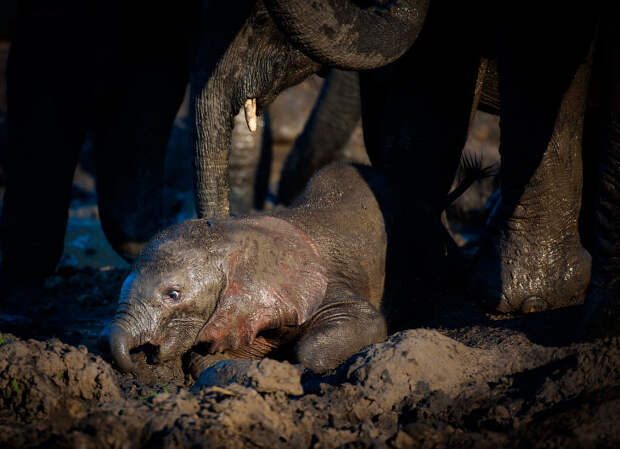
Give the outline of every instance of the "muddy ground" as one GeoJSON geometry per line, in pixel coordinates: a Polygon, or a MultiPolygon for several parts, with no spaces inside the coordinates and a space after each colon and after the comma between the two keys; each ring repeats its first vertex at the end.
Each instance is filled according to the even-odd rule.
{"type": "Polygon", "coordinates": [[[95,343],[102,321],[111,316],[125,270],[74,269],[59,273],[21,321],[3,322],[0,340],[0,447],[398,447],[618,447],[620,440],[620,338],[610,338],[578,343],[569,342],[580,313],[579,307],[523,317],[485,315],[469,298],[446,291],[434,297],[420,298],[428,326],[393,334],[386,342],[366,347],[333,373],[320,377],[289,363],[266,359],[261,361],[222,361],[195,380],[189,377],[172,380],[139,379],[117,372],[95,343]]]}
{"type": "MultiPolygon", "coordinates": [[[[333,372],[321,377],[284,361],[266,359],[261,361],[235,360],[220,362],[195,379],[180,370],[157,371],[139,378],[117,372],[105,350],[98,346],[98,334],[114,313],[118,292],[129,267],[106,244],[99,226],[91,177],[83,170],[77,172],[65,253],[57,273],[47,281],[45,289],[26,298],[20,310],[0,312],[0,447],[74,447],[78,448],[173,447],[394,447],[620,447],[620,338],[574,342],[574,332],[581,313],[581,306],[526,316],[492,316],[481,309],[460,285],[411,289],[411,329],[392,335],[386,342],[366,347],[333,372]]],[[[474,246],[484,220],[484,205],[496,181],[489,179],[478,185],[449,210],[448,217],[458,242],[474,246]]],[[[467,146],[469,152],[481,152],[487,164],[497,160],[497,119],[480,113],[467,146]]],[[[273,167],[281,166],[287,144],[279,142],[273,167]]],[[[183,123],[178,122],[171,142],[183,142],[183,123]]],[[[180,218],[188,214],[186,205],[179,206],[180,218]]]]}

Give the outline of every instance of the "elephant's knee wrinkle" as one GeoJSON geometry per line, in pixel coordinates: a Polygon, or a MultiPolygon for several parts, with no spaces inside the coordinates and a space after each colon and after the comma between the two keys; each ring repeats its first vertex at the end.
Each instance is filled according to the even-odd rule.
{"type": "Polygon", "coordinates": [[[332,309],[330,314],[323,316],[320,321],[315,321],[298,343],[296,348],[297,358],[302,365],[317,373],[321,373],[335,368],[366,345],[383,341],[387,336],[387,324],[385,318],[370,304],[366,302],[350,302],[344,310],[332,309]]]}
{"type": "Polygon", "coordinates": [[[368,337],[369,340],[378,341],[385,339],[387,336],[387,323],[384,316],[369,303],[365,301],[354,303],[354,307],[351,320],[359,330],[361,332],[368,337]]]}
{"type": "Polygon", "coordinates": [[[319,338],[305,338],[300,341],[297,346],[296,351],[298,361],[303,366],[311,370],[316,373],[320,374],[335,368],[347,358],[335,356],[334,351],[330,349],[331,344],[327,344],[319,338]]]}

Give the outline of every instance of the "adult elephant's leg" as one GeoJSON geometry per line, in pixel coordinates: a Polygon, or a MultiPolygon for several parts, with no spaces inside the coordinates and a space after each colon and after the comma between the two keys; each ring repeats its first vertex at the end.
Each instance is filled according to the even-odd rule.
{"type": "Polygon", "coordinates": [[[322,167],[337,159],[342,148],[347,142],[361,118],[358,72],[348,72],[333,69],[328,75],[322,87],[320,94],[302,133],[295,142],[294,146],[286,160],[280,178],[278,195],[281,202],[289,204],[299,195],[312,175],[322,167]]]}
{"type": "MultiPolygon", "coordinates": [[[[169,134],[189,79],[189,63],[192,16],[189,4],[174,8],[162,8],[142,2],[125,10],[118,35],[110,36],[106,46],[107,55],[104,79],[97,106],[97,117],[94,132],[94,144],[96,156],[96,175],[99,210],[104,233],[115,250],[122,256],[128,259],[135,257],[144,245],[166,222],[163,211],[164,164],[169,134]],[[162,28],[171,31],[162,34],[162,28]]],[[[192,173],[180,173],[177,175],[189,177],[192,173]]]]}
{"type": "Polygon", "coordinates": [[[29,2],[20,9],[18,20],[19,26],[10,53],[8,67],[8,116],[9,150],[6,156],[7,185],[2,213],[2,269],[4,279],[11,284],[35,286],[54,271],[62,253],[73,175],[86,130],[92,94],[92,7],[83,2],[73,1],[62,1],[51,4],[44,2],[29,2]]]}
{"type": "Polygon", "coordinates": [[[469,4],[460,6],[458,10],[445,11],[437,4],[431,2],[425,25],[413,47],[397,62],[385,68],[361,74],[362,114],[366,147],[373,166],[384,170],[399,187],[408,219],[402,221],[402,229],[395,230],[400,240],[397,250],[406,252],[396,258],[395,267],[403,266],[405,276],[411,276],[411,265],[402,263],[405,259],[433,277],[441,273],[446,252],[449,245],[448,234],[441,224],[440,217],[443,201],[451,186],[465,141],[471,113],[480,59],[475,23],[478,13],[469,4]]]}
{"type": "Polygon", "coordinates": [[[587,56],[593,34],[594,15],[580,7],[569,6],[560,11],[542,11],[535,16],[529,15],[520,20],[518,11],[507,12],[511,17],[499,31],[499,69],[501,101],[501,142],[502,172],[501,203],[491,221],[487,238],[480,251],[473,282],[474,291],[485,304],[502,312],[520,311],[529,312],[576,303],[582,299],[589,281],[590,257],[581,244],[577,226],[580,207],[582,179],[581,136],[590,62],[587,56]],[[528,23],[528,33],[523,33],[523,23],[528,23]]]}
{"type": "Polygon", "coordinates": [[[620,31],[618,24],[620,9],[616,4],[608,8],[599,28],[598,48],[596,53],[595,68],[600,70],[597,79],[601,84],[601,109],[599,130],[601,130],[598,148],[594,147],[588,149],[599,153],[600,161],[599,178],[595,208],[592,277],[586,300],[586,309],[585,322],[594,327],[613,328],[617,333],[620,328],[620,142],[620,31]]]}

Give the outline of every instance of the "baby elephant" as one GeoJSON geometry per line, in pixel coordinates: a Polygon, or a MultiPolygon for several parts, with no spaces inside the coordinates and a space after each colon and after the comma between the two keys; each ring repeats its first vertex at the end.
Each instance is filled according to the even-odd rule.
{"type": "Polygon", "coordinates": [[[122,287],[117,313],[110,327],[110,348],[119,368],[130,372],[134,366],[129,350],[148,343],[158,347],[157,361],[163,362],[177,358],[194,346],[205,342],[211,353],[225,352],[232,357],[262,357],[280,346],[291,345],[298,362],[318,373],[332,369],[367,344],[380,341],[387,336],[386,322],[379,310],[384,288],[387,236],[384,214],[389,211],[388,203],[377,199],[389,190],[386,179],[370,167],[337,163],[326,167],[313,177],[303,194],[291,207],[245,217],[189,220],[167,229],[154,238],[142,252],[122,287]]]}

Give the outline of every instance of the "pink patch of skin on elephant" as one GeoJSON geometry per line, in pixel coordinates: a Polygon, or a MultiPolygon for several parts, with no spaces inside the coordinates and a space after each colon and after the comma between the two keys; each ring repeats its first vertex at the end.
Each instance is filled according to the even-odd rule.
{"type": "Polygon", "coordinates": [[[286,222],[268,217],[271,226],[267,229],[259,222],[250,223],[257,227],[261,233],[258,242],[269,242],[266,246],[270,251],[279,250],[275,258],[266,266],[262,267],[257,258],[247,256],[248,246],[244,244],[241,251],[236,251],[230,257],[228,285],[220,298],[213,314],[199,333],[196,341],[210,343],[210,352],[221,352],[252,344],[257,335],[260,331],[290,326],[299,326],[309,318],[322,299],[326,288],[327,281],[319,254],[312,240],[304,233],[286,222]],[[299,264],[299,258],[307,262],[299,264]]]}

